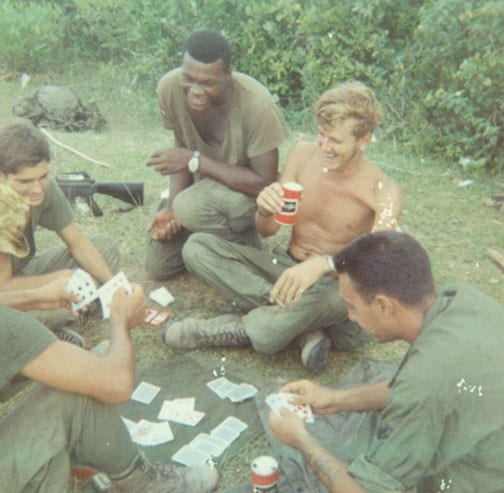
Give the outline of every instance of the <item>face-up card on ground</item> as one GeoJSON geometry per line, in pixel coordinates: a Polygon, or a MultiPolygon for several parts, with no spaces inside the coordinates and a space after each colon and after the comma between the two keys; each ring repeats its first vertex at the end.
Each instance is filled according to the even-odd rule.
{"type": "Polygon", "coordinates": [[[143,446],[152,446],[162,444],[174,439],[169,423],[165,421],[160,423],[151,422],[147,420],[141,419],[133,429],[131,435],[132,441],[143,446]]]}
{"type": "Polygon", "coordinates": [[[66,290],[78,296],[80,301],[72,304],[72,310],[77,311],[95,300],[99,295],[91,275],[81,269],[76,269],[66,286],[66,290]]]}
{"type": "Polygon", "coordinates": [[[181,424],[191,426],[197,425],[206,414],[195,410],[194,411],[195,398],[180,398],[173,400],[165,400],[158,415],[158,419],[167,420],[181,424]]]}
{"type": "Polygon", "coordinates": [[[153,326],[159,326],[163,324],[167,320],[172,317],[172,313],[169,311],[160,311],[150,307],[146,309],[146,314],[144,319],[144,323],[153,326]]]}
{"type": "Polygon", "coordinates": [[[121,288],[125,289],[129,293],[133,292],[131,286],[124,273],[120,272],[111,279],[104,284],[98,289],[98,293],[102,309],[103,318],[107,320],[110,316],[110,307],[112,299],[114,294],[117,289],[121,288]]]}
{"type": "Polygon", "coordinates": [[[219,457],[229,445],[229,442],[224,441],[214,436],[203,433],[198,434],[188,445],[192,448],[198,450],[210,457],[219,457]]]}
{"type": "Polygon", "coordinates": [[[192,466],[198,466],[203,465],[208,461],[209,456],[203,452],[199,450],[194,449],[188,445],[185,445],[180,449],[172,456],[172,460],[180,464],[191,467],[192,466]]]}
{"type": "Polygon", "coordinates": [[[175,300],[172,294],[164,287],[159,288],[154,290],[150,292],[149,297],[151,299],[157,303],[164,307],[171,303],[175,300]]]}
{"type": "Polygon", "coordinates": [[[159,392],[161,387],[142,381],[137,387],[131,395],[131,399],[145,404],[150,404],[159,392]]]}
{"type": "Polygon", "coordinates": [[[294,394],[279,392],[281,393],[271,394],[266,397],[265,401],[274,412],[278,415],[280,415],[280,409],[287,409],[303,419],[307,423],[313,423],[314,419],[310,404],[304,405],[294,405],[291,401],[297,396],[294,394]]]}

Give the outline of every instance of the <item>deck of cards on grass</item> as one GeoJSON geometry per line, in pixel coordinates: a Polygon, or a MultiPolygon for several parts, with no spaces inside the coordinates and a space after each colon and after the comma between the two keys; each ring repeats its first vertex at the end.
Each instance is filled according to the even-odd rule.
{"type": "Polygon", "coordinates": [[[210,459],[219,457],[241,433],[249,426],[237,418],[229,416],[210,432],[210,434],[201,433],[194,438],[190,443],[183,446],[172,456],[172,460],[186,466],[196,466],[204,464],[210,459]]]}
{"type": "Polygon", "coordinates": [[[310,404],[302,405],[292,404],[292,400],[299,396],[295,394],[282,392],[270,394],[266,397],[265,401],[276,415],[281,415],[280,410],[282,409],[286,409],[292,412],[297,416],[302,418],[307,423],[313,423],[314,419],[310,404]]]}
{"type": "Polygon", "coordinates": [[[238,403],[250,398],[254,397],[257,392],[257,387],[247,383],[235,384],[224,377],[220,377],[207,383],[207,386],[222,399],[229,398],[231,402],[238,403]]]}

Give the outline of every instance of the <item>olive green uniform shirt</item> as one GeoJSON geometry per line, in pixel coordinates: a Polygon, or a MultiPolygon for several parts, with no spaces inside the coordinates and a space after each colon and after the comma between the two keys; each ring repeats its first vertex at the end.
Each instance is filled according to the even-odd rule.
{"type": "Polygon", "coordinates": [[[199,151],[204,155],[216,161],[244,166],[248,166],[250,158],[258,156],[278,147],[288,134],[287,127],[276,106],[272,96],[264,86],[250,76],[236,72],[232,73],[233,92],[229,117],[226,122],[223,141],[221,145],[209,145],[202,139],[191,118],[187,105],[185,96],[179,84],[181,69],[177,68],[164,75],[158,85],[158,98],[165,128],[173,130],[176,137],[186,148],[199,151]]]}
{"type": "Polygon", "coordinates": [[[31,316],[14,309],[3,306],[0,307],[0,389],[6,385],[10,379],[54,342],[56,341],[56,336],[50,331],[31,316]]]}
{"type": "Polygon", "coordinates": [[[405,491],[417,487],[417,493],[455,492],[460,493],[495,493],[504,491],[504,369],[503,365],[504,331],[504,308],[495,300],[474,288],[456,285],[445,289],[427,315],[420,333],[408,352],[391,383],[391,395],[382,412],[367,450],[350,464],[348,471],[369,493],[382,493],[392,491],[405,491]]]}
{"type": "Polygon", "coordinates": [[[54,232],[59,232],[69,225],[74,219],[74,215],[71,207],[55,179],[49,177],[49,184],[45,195],[43,201],[40,205],[31,207],[30,220],[26,228],[25,233],[30,245],[30,252],[28,256],[24,258],[18,258],[11,255],[13,270],[14,273],[18,273],[23,270],[35,254],[36,248],[34,233],[38,225],[54,232]]]}

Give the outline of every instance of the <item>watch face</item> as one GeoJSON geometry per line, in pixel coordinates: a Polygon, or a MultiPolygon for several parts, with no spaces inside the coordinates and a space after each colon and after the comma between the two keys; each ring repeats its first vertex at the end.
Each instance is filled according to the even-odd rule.
{"type": "Polygon", "coordinates": [[[197,171],[199,166],[199,154],[195,155],[192,156],[188,163],[188,167],[189,171],[193,173],[197,171]]]}

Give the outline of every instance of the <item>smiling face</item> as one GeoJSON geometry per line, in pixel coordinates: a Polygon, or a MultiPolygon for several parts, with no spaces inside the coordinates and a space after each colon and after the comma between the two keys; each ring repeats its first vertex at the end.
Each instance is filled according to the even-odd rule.
{"type": "Polygon", "coordinates": [[[366,135],[358,140],[354,135],[353,132],[355,122],[351,119],[336,123],[331,127],[318,126],[317,141],[322,158],[322,165],[331,171],[343,168],[359,160],[370,141],[371,135],[366,135]]]}
{"type": "Polygon", "coordinates": [[[12,189],[25,198],[30,206],[36,206],[41,204],[43,200],[49,184],[49,163],[45,160],[34,166],[20,167],[16,173],[6,174],[0,173],[0,181],[8,183],[12,189]]]}
{"type": "Polygon", "coordinates": [[[183,57],[182,70],[180,78],[180,84],[185,95],[189,107],[192,112],[202,112],[220,104],[225,100],[225,95],[231,79],[231,69],[226,69],[222,60],[211,63],[205,63],[195,60],[190,54],[186,52],[183,57]]]}

